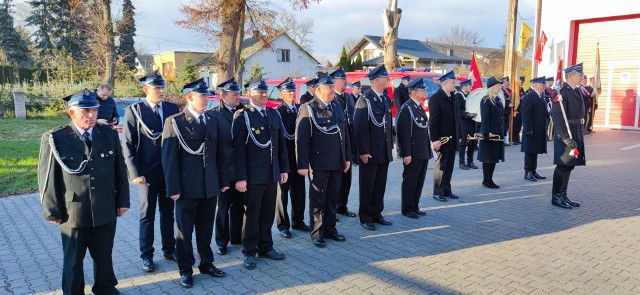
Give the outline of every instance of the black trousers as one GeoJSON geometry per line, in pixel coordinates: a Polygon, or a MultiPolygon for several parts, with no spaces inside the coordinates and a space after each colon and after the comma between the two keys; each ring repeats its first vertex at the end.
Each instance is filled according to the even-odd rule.
{"type": "Polygon", "coordinates": [[[521,142],[520,133],[522,128],[522,124],[521,115],[519,114],[513,118],[513,142],[521,142]]]}
{"type": "Polygon", "coordinates": [[[351,166],[345,174],[343,171],[341,178],[341,184],[337,202],[337,212],[346,213],[348,210],[347,206],[348,202],[348,199],[352,182],[352,170],[351,166]]]}
{"type": "Polygon", "coordinates": [[[342,186],[341,181],[345,173],[341,170],[310,170],[309,178],[310,182],[309,193],[309,204],[310,226],[312,228],[311,235],[311,239],[322,239],[327,234],[332,234],[337,233],[336,226],[336,212],[338,197],[342,186]]]}
{"type": "Polygon", "coordinates": [[[482,164],[483,172],[483,183],[493,183],[493,175],[495,170],[496,164],[497,163],[484,163],[482,164]]]}
{"type": "Polygon", "coordinates": [[[278,183],[271,183],[269,184],[247,184],[247,190],[245,193],[245,211],[242,242],[243,244],[243,251],[244,256],[255,256],[257,252],[265,253],[273,249],[273,243],[271,230],[274,220],[275,214],[277,187],[278,183]]]}
{"type": "Polygon", "coordinates": [[[524,160],[524,168],[525,172],[536,172],[537,166],[537,162],[538,154],[529,153],[525,153],[524,160]]]}
{"type": "Polygon", "coordinates": [[[449,195],[452,193],[451,184],[451,180],[455,161],[456,145],[450,142],[446,144],[441,146],[441,149],[437,153],[437,154],[434,166],[434,180],[433,195],[449,195]]]}
{"type": "Polygon", "coordinates": [[[382,219],[383,218],[381,214],[384,208],[384,197],[386,186],[389,163],[379,164],[368,162],[370,163],[360,165],[359,172],[359,181],[360,185],[359,196],[360,203],[359,210],[360,223],[367,223],[382,219]]]}
{"type": "Polygon", "coordinates": [[[116,228],[116,221],[95,227],[74,228],[64,225],[60,226],[62,244],[64,257],[62,281],[62,288],[63,294],[84,294],[85,280],[84,282],[83,260],[88,249],[93,261],[94,284],[92,288],[93,293],[98,294],[110,294],[118,291],[115,287],[118,282],[114,273],[112,259],[112,252],[116,228]]]}
{"type": "Polygon", "coordinates": [[[304,224],[304,216],[306,196],[305,189],[305,181],[304,176],[299,175],[296,169],[294,172],[288,173],[288,178],[287,182],[279,185],[279,192],[276,207],[276,222],[278,230],[290,229],[292,224],[295,228],[304,224]],[[291,197],[291,219],[289,218],[288,209],[288,201],[291,197]]]}
{"type": "Polygon", "coordinates": [[[244,213],[244,194],[235,189],[235,182],[231,184],[229,189],[218,196],[218,201],[215,219],[215,240],[217,246],[227,246],[229,243],[234,244],[241,244],[242,240],[242,232],[244,213]]]}
{"type": "Polygon", "coordinates": [[[566,194],[567,192],[568,184],[570,177],[571,172],[574,168],[574,166],[557,165],[554,171],[552,187],[552,194],[566,194]]]}
{"type": "Polygon", "coordinates": [[[198,254],[200,258],[199,269],[206,269],[212,265],[214,260],[213,252],[210,245],[212,239],[214,218],[216,206],[216,198],[184,198],[180,197],[175,203],[177,233],[176,258],[180,274],[192,274],[192,268],[195,263],[195,258],[193,254],[192,237],[194,229],[198,254]]]}
{"type": "Polygon", "coordinates": [[[421,196],[428,165],[428,160],[417,160],[413,159],[408,165],[404,165],[404,169],[402,174],[403,178],[401,189],[401,213],[405,214],[411,212],[416,212],[419,208],[419,200],[421,196]]]}
{"type": "Polygon", "coordinates": [[[162,251],[166,254],[170,254],[174,252],[176,245],[176,240],[174,236],[174,201],[166,196],[166,186],[162,167],[158,167],[146,176],[147,185],[138,186],[139,198],[140,202],[139,237],[140,257],[153,259],[154,249],[153,245],[154,241],[155,215],[157,206],[160,216],[160,228],[162,243],[162,251]]]}
{"type": "Polygon", "coordinates": [[[459,158],[459,163],[462,164],[469,163],[473,163],[474,156],[473,158],[473,156],[476,148],[476,144],[474,143],[470,143],[467,145],[460,145],[459,150],[458,148],[459,158]],[[465,160],[465,154],[466,156],[466,163],[465,160]]]}

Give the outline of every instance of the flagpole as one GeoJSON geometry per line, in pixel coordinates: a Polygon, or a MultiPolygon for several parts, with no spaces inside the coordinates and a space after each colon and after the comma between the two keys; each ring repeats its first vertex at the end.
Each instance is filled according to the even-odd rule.
{"type": "Polygon", "coordinates": [[[538,77],[538,62],[536,61],[535,54],[536,51],[539,43],[540,32],[541,28],[541,20],[542,4],[542,0],[538,0],[537,3],[537,8],[535,20],[534,47],[533,45],[534,51],[534,56],[532,59],[532,71],[531,78],[533,78],[538,77]]]}
{"type": "MultiPolygon", "coordinates": [[[[510,0],[509,3],[508,24],[507,29],[507,41],[505,45],[505,54],[506,58],[504,66],[504,70],[505,76],[510,76],[511,85],[511,89],[516,88],[515,83],[517,79],[515,76],[516,72],[516,50],[515,46],[516,34],[516,20],[517,12],[518,0],[510,0]]],[[[512,143],[513,115],[513,106],[510,111],[509,130],[509,145],[513,144],[512,143]]]]}

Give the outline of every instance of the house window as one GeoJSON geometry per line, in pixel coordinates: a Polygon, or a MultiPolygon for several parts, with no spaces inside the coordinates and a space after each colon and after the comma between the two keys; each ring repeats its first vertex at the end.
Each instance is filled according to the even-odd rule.
{"type": "Polygon", "coordinates": [[[290,62],[290,50],[288,49],[277,49],[277,61],[280,62],[290,62]]]}

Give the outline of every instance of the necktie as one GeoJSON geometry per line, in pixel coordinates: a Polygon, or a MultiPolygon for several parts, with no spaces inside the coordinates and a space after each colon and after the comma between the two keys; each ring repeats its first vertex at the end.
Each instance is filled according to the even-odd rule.
{"type": "Polygon", "coordinates": [[[155,110],[155,114],[157,118],[158,118],[161,123],[162,126],[162,119],[160,113],[160,105],[158,104],[154,106],[155,110]]]}
{"type": "Polygon", "coordinates": [[[204,117],[205,116],[201,115],[197,118],[199,119],[199,124],[206,125],[205,120],[204,122],[204,117]]]}
{"type": "Polygon", "coordinates": [[[90,138],[90,135],[86,130],[83,134],[83,138],[85,143],[89,150],[91,149],[92,142],[90,138]]]}
{"type": "Polygon", "coordinates": [[[266,112],[265,108],[264,110],[263,108],[260,112],[261,112],[262,116],[266,118],[267,117],[266,112]]]}
{"type": "Polygon", "coordinates": [[[235,110],[235,108],[230,108],[230,112],[233,113],[235,113],[236,108],[235,110]]]}

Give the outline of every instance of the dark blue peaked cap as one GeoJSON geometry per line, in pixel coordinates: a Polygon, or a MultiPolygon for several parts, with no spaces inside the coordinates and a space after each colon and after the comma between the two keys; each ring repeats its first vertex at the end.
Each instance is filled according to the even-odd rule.
{"type": "Polygon", "coordinates": [[[296,85],[290,77],[287,77],[283,82],[278,85],[277,86],[278,90],[281,91],[295,91],[297,87],[296,86],[296,85]]]}
{"type": "Polygon", "coordinates": [[[314,78],[309,80],[305,83],[308,87],[315,87],[315,84],[317,80],[317,78],[314,78]]]}
{"type": "Polygon", "coordinates": [[[156,87],[165,87],[166,83],[164,79],[159,73],[157,70],[153,75],[141,78],[140,80],[142,84],[142,86],[146,85],[156,87]]]}
{"type": "Polygon", "coordinates": [[[495,77],[492,77],[487,80],[487,88],[491,88],[493,86],[497,84],[501,84],[500,83],[495,77]]]}
{"type": "Polygon", "coordinates": [[[519,79],[521,83],[524,83],[525,81],[525,76],[520,76],[519,79]]]}
{"type": "Polygon", "coordinates": [[[544,84],[546,79],[545,75],[540,77],[534,78],[530,80],[530,83],[539,83],[544,84]]]}
{"type": "Polygon", "coordinates": [[[409,91],[416,89],[426,89],[426,86],[424,82],[423,78],[417,78],[410,82],[406,87],[409,91]]]}
{"type": "Polygon", "coordinates": [[[368,78],[371,80],[373,80],[379,77],[387,77],[390,75],[389,74],[384,65],[382,65],[375,68],[368,73],[368,78]]]}
{"type": "Polygon", "coordinates": [[[201,78],[197,80],[187,84],[183,86],[182,90],[183,94],[186,94],[190,92],[193,92],[201,94],[211,94],[207,85],[203,78],[201,78]]]}
{"type": "Polygon", "coordinates": [[[316,86],[329,85],[333,85],[335,84],[332,77],[329,74],[325,73],[325,74],[318,78],[317,77],[316,86]]]}
{"type": "Polygon", "coordinates": [[[406,75],[402,77],[401,80],[402,81],[410,81],[411,79],[412,78],[408,75],[406,75]]]}
{"type": "Polygon", "coordinates": [[[470,79],[468,79],[462,82],[460,82],[460,86],[472,85],[472,80],[470,79]]]}
{"type": "Polygon", "coordinates": [[[216,89],[220,91],[231,92],[242,92],[241,88],[235,79],[236,78],[232,78],[228,80],[218,85],[217,85],[216,89]]]}
{"type": "Polygon", "coordinates": [[[246,91],[248,92],[252,91],[261,92],[266,92],[268,91],[268,87],[265,81],[261,79],[257,79],[257,80],[252,81],[244,85],[246,91]]]}
{"type": "Polygon", "coordinates": [[[572,72],[577,72],[581,74],[583,74],[583,64],[581,63],[574,65],[565,69],[564,70],[565,74],[572,72]]]}
{"type": "Polygon", "coordinates": [[[441,83],[447,80],[454,79],[456,79],[455,75],[452,70],[439,78],[439,80],[441,83]]]}
{"type": "Polygon", "coordinates": [[[67,102],[69,107],[84,108],[98,108],[99,104],[95,93],[86,88],[66,97],[62,98],[63,100],[67,102]]]}
{"type": "Polygon", "coordinates": [[[361,88],[361,82],[359,81],[355,81],[357,82],[351,83],[351,87],[354,87],[361,88]]]}
{"type": "Polygon", "coordinates": [[[346,73],[341,67],[330,74],[329,75],[334,79],[346,79],[347,77],[346,73]]]}
{"type": "Polygon", "coordinates": [[[508,77],[503,77],[501,80],[502,83],[510,81],[509,77],[507,76],[508,77]]]}

